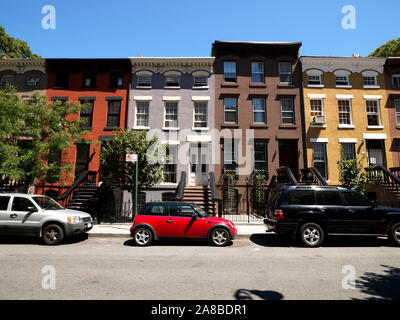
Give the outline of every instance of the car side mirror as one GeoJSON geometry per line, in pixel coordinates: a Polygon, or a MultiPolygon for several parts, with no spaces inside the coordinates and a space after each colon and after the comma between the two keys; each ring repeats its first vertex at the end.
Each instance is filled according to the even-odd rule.
{"type": "Polygon", "coordinates": [[[197,216],[196,212],[193,212],[191,217],[192,217],[193,220],[197,220],[197,216]]]}
{"type": "Polygon", "coordinates": [[[32,206],[28,207],[28,212],[34,213],[32,212],[38,212],[38,209],[36,207],[32,206]]]}

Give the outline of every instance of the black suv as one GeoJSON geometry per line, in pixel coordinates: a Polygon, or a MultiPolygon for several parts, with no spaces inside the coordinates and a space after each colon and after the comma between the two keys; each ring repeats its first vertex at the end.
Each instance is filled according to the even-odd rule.
{"type": "Polygon", "coordinates": [[[268,206],[267,215],[264,221],[268,229],[283,234],[288,234],[299,238],[306,246],[313,247],[321,245],[327,235],[357,235],[386,236],[400,246],[400,209],[380,207],[358,192],[339,187],[299,186],[291,186],[277,190],[270,199],[268,206]]]}

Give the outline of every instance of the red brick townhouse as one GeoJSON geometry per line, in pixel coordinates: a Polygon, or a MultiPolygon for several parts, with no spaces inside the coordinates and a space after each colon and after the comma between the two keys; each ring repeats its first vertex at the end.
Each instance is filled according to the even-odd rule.
{"type": "MultiPolygon", "coordinates": [[[[113,130],[126,127],[126,117],[131,69],[130,59],[60,59],[46,59],[48,76],[46,95],[49,101],[58,100],[79,103],[87,103],[91,106],[82,110],[74,116],[86,119],[85,129],[90,132],[85,136],[85,140],[101,142],[112,138],[113,130]]],[[[61,161],[67,161],[74,164],[72,175],[76,178],[85,170],[99,172],[100,162],[101,144],[76,143],[71,147],[62,151],[61,161]]],[[[59,197],[74,181],[74,177],[67,179],[64,187],[60,188],[59,184],[43,185],[36,186],[36,192],[41,192],[51,190],[57,191],[59,197]]],[[[97,174],[96,179],[98,183],[99,174],[97,174]]]]}

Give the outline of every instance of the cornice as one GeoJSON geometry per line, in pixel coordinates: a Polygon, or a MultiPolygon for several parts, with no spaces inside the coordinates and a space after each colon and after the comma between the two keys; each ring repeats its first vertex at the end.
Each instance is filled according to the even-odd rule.
{"type": "Polygon", "coordinates": [[[386,59],[384,58],[357,57],[301,57],[302,66],[303,72],[310,69],[318,69],[324,72],[332,72],[336,70],[342,69],[347,70],[353,73],[360,73],[366,70],[373,70],[383,74],[383,72],[386,59]]]}
{"type": "Polygon", "coordinates": [[[43,74],[46,73],[46,64],[45,59],[18,59],[8,58],[6,59],[1,59],[0,62],[0,71],[9,70],[15,71],[16,73],[21,74],[33,70],[42,72],[43,74]]]}
{"type": "Polygon", "coordinates": [[[131,58],[132,68],[132,73],[142,70],[146,70],[150,71],[154,73],[162,73],[173,70],[178,71],[182,73],[191,73],[195,71],[205,71],[211,74],[213,71],[212,67],[214,62],[214,57],[174,58],[165,58],[159,57],[145,58],[139,57],[137,58],[131,58]]]}

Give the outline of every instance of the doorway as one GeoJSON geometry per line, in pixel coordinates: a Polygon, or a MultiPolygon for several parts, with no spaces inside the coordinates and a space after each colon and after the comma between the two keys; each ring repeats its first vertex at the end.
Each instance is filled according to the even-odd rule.
{"type": "Polygon", "coordinates": [[[291,170],[296,179],[299,179],[299,175],[298,154],[298,141],[296,140],[279,140],[279,167],[289,167],[291,170]]]}
{"type": "Polygon", "coordinates": [[[189,152],[190,156],[188,184],[191,186],[201,186],[208,185],[208,170],[209,166],[208,159],[208,143],[199,142],[197,143],[190,143],[190,148],[189,152]]]}
{"type": "Polygon", "coordinates": [[[384,140],[368,140],[370,139],[366,140],[366,146],[368,162],[368,165],[377,166],[381,166],[386,167],[385,148],[384,144],[384,140]]]}
{"type": "Polygon", "coordinates": [[[87,170],[88,170],[89,158],[90,144],[85,144],[79,143],[81,144],[76,144],[77,150],[76,154],[75,171],[75,178],[79,177],[81,173],[87,170]]]}

